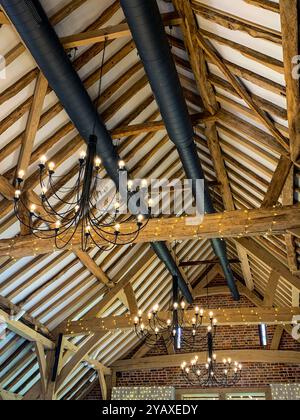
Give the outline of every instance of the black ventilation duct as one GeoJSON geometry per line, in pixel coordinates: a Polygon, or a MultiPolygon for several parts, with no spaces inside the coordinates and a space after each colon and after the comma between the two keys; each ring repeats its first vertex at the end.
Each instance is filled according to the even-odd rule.
{"type": "MultiPolygon", "coordinates": [[[[83,139],[88,142],[89,136],[94,132],[98,138],[97,153],[101,158],[106,171],[109,176],[118,187],[119,181],[118,164],[119,160],[110,135],[101,119],[79,77],[72,65],[58,37],[50,23],[47,16],[38,0],[0,0],[1,5],[18,31],[21,37],[47,79],[83,139]]],[[[172,256],[165,243],[158,242],[151,244],[157,255],[165,264],[172,276],[177,276],[181,290],[188,302],[192,303],[193,299],[188,287],[176,265],[172,256]]]]}
{"type": "MultiPolygon", "coordinates": [[[[159,10],[156,0],[120,0],[121,4],[148,77],[171,141],[175,144],[186,173],[187,178],[193,181],[193,192],[197,200],[196,180],[204,180],[204,174],[198,156],[197,148],[194,142],[194,133],[187,106],[183,94],[179,78],[172,55],[159,10]]],[[[227,256],[227,248],[224,241],[215,238],[212,243],[213,248],[220,261],[229,287],[235,300],[240,299],[233,275],[227,256]]],[[[206,213],[215,213],[215,211],[207,185],[205,182],[204,205],[206,213]]]]}

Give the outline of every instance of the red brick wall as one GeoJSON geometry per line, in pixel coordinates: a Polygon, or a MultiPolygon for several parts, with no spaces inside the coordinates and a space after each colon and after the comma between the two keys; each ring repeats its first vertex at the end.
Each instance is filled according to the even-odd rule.
{"type": "MultiPolygon", "coordinates": [[[[253,388],[265,387],[272,383],[291,383],[300,382],[300,365],[272,364],[257,364],[249,363],[244,365],[242,381],[238,384],[238,387],[253,388]]],[[[184,388],[191,389],[190,385],[187,384],[181,373],[180,367],[176,368],[170,368],[132,371],[128,372],[119,372],[117,375],[117,386],[174,386],[178,388],[184,388]]],[[[234,350],[243,349],[256,350],[261,348],[257,326],[246,326],[232,327],[226,326],[218,327],[217,334],[215,340],[215,350],[234,350]]],[[[239,302],[233,302],[231,296],[216,296],[209,298],[209,308],[214,309],[241,307],[250,307],[254,306],[243,296],[239,302]]],[[[280,350],[285,350],[300,351],[300,344],[293,340],[289,334],[284,333],[280,345],[280,350]]],[[[154,348],[150,349],[145,357],[161,355],[167,355],[167,349],[162,339],[154,348]]],[[[180,353],[188,353],[206,350],[197,340],[194,346],[184,346],[180,353]]],[[[101,393],[100,388],[96,386],[86,399],[101,399],[101,393]]],[[[268,330],[269,348],[272,341],[273,335],[276,327],[270,326],[268,330]]],[[[207,308],[207,298],[202,298],[197,301],[198,305],[207,308]]],[[[124,358],[130,359],[138,348],[136,348],[124,358]]]]}

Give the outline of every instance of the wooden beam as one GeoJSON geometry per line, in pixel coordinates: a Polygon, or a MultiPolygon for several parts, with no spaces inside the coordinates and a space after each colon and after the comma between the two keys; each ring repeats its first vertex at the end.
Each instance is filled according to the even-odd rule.
{"type": "Polygon", "coordinates": [[[191,1],[192,7],[196,14],[204,18],[204,19],[212,21],[219,25],[231,30],[235,30],[245,32],[252,37],[267,40],[277,44],[281,45],[282,41],[281,33],[258,24],[253,23],[253,22],[239,17],[212,7],[208,5],[201,4],[194,0],[191,1]]]}
{"type": "MultiPolygon", "coordinates": [[[[150,121],[145,123],[129,125],[130,126],[119,127],[111,131],[111,135],[113,139],[119,139],[125,137],[142,134],[154,132],[162,131],[166,130],[165,125],[163,121],[150,121]]],[[[194,125],[197,125],[204,122],[214,120],[218,117],[216,116],[212,116],[205,112],[191,115],[191,119],[194,125]]]]}
{"type": "Polygon", "coordinates": [[[292,161],[299,166],[300,164],[300,88],[299,79],[300,73],[296,66],[299,61],[296,57],[300,55],[299,40],[299,2],[296,0],[284,1],[286,0],[279,0],[283,42],[284,66],[285,77],[287,86],[287,92],[288,114],[290,138],[290,148],[292,161]]]}
{"type": "Polygon", "coordinates": [[[126,297],[127,303],[128,309],[129,307],[130,314],[135,315],[137,315],[139,310],[138,305],[134,291],[131,282],[124,287],[124,293],[126,297]]]}
{"type": "Polygon", "coordinates": [[[273,307],[275,298],[277,289],[281,275],[277,272],[272,270],[268,281],[264,298],[264,306],[269,307],[273,307]]]}
{"type": "MultiPolygon", "coordinates": [[[[129,27],[127,23],[121,23],[121,24],[91,31],[88,31],[77,34],[72,35],[61,38],[61,42],[66,49],[85,46],[106,41],[113,40],[117,39],[131,36],[131,32],[129,27]]],[[[166,16],[162,15],[163,20],[166,26],[174,26],[179,24],[181,20],[179,18],[176,14],[167,14],[166,16]]]]}
{"type": "Polygon", "coordinates": [[[266,194],[262,206],[264,208],[269,208],[277,204],[291,170],[292,166],[292,161],[284,156],[282,156],[279,162],[266,194]]]}
{"type": "Polygon", "coordinates": [[[4,176],[0,175],[0,194],[5,198],[8,200],[13,200],[15,195],[15,189],[10,183],[4,176]]]}
{"type": "Polygon", "coordinates": [[[69,376],[76,368],[84,358],[86,356],[91,353],[105,334],[104,332],[90,336],[87,341],[82,345],[71,359],[63,369],[57,379],[55,389],[56,394],[61,388],[69,376]]]}
{"type": "MultiPolygon", "coordinates": [[[[291,325],[292,321],[294,315],[300,315],[300,308],[264,308],[266,307],[254,308],[219,309],[214,310],[214,316],[218,321],[218,325],[225,325],[229,326],[238,325],[259,325],[263,323],[270,325],[291,325]]],[[[64,325],[61,332],[68,336],[75,336],[104,333],[106,330],[114,331],[120,329],[134,330],[134,316],[127,314],[123,316],[114,316],[103,318],[100,323],[98,318],[69,322],[64,325]]],[[[203,326],[209,326],[211,323],[207,310],[203,318],[203,326]]],[[[194,311],[190,310],[186,312],[186,322],[189,323],[195,315],[194,311]]],[[[171,316],[171,312],[159,312],[159,317],[166,321],[171,316]]],[[[143,315],[142,320],[147,326],[148,320],[147,315],[143,315]]]]}
{"type": "Polygon", "coordinates": [[[267,10],[271,11],[275,13],[279,13],[279,4],[276,3],[276,2],[269,0],[243,0],[247,3],[261,8],[267,10]]]}
{"type": "Polygon", "coordinates": [[[250,291],[253,291],[255,287],[251,269],[249,260],[248,255],[246,250],[240,246],[237,246],[237,250],[241,265],[244,280],[247,287],[250,291]]]}
{"type": "Polygon", "coordinates": [[[35,351],[37,358],[39,366],[40,375],[41,379],[40,378],[42,388],[42,392],[44,396],[46,396],[48,384],[47,369],[46,357],[43,345],[41,343],[37,342],[35,344],[35,351]]]}
{"type": "Polygon", "coordinates": [[[239,243],[242,247],[246,249],[249,254],[251,254],[265,264],[270,267],[288,281],[296,288],[300,291],[300,278],[295,276],[291,274],[288,268],[268,251],[252,239],[248,238],[235,239],[235,241],[239,243]]]}
{"type": "Polygon", "coordinates": [[[278,350],[280,346],[280,344],[284,330],[283,326],[279,326],[281,325],[277,326],[273,336],[271,345],[270,349],[273,350],[278,350]]]}
{"type": "MultiPolygon", "coordinates": [[[[280,208],[264,209],[259,209],[211,214],[205,215],[202,223],[193,225],[188,223],[186,217],[175,218],[151,219],[146,227],[140,233],[134,242],[137,243],[154,242],[158,240],[164,241],[206,239],[217,238],[232,238],[258,236],[269,234],[277,235],[286,233],[287,229],[292,229],[299,228],[300,223],[299,216],[299,212],[300,204],[280,208]]],[[[7,256],[19,258],[35,254],[40,255],[53,252],[55,249],[55,241],[52,239],[40,239],[30,236],[25,237],[0,240],[0,257],[7,256]]],[[[122,226],[122,233],[126,234],[135,231],[136,226],[132,223],[127,223],[122,226]]],[[[70,248],[80,245],[80,233],[75,235],[70,248]]],[[[104,240],[99,244],[106,244],[104,240]]]]}
{"type": "Polygon", "coordinates": [[[25,173],[27,172],[30,162],[31,156],[33,149],[34,143],[39,126],[42,113],[43,107],[44,102],[48,87],[48,81],[40,71],[37,80],[33,100],[28,118],[24,137],[23,137],[21,149],[18,162],[17,173],[21,170],[25,173]]]}
{"type": "Polygon", "coordinates": [[[7,325],[8,329],[27,340],[35,343],[37,342],[44,346],[47,349],[53,349],[56,345],[50,340],[24,324],[20,321],[15,321],[10,319],[9,315],[7,313],[0,309],[0,315],[2,319],[7,325]]]}
{"type": "Polygon", "coordinates": [[[227,66],[220,57],[213,49],[206,39],[198,32],[197,39],[199,44],[207,54],[219,68],[230,82],[234,88],[240,96],[248,105],[252,109],[263,124],[272,134],[280,145],[287,151],[289,151],[289,147],[286,139],[277,129],[266,113],[263,112],[253,99],[251,95],[247,90],[242,84],[240,80],[232,73],[227,66]]]}
{"type": "Polygon", "coordinates": [[[0,25],[7,24],[5,25],[10,25],[10,21],[9,20],[5,14],[1,9],[0,12],[0,25]]]}
{"type": "MultiPolygon", "coordinates": [[[[205,364],[207,360],[207,352],[202,353],[195,353],[148,357],[140,359],[126,360],[120,360],[112,364],[113,369],[120,372],[148,369],[160,369],[170,367],[177,367],[179,372],[182,362],[192,360],[195,356],[199,356],[199,363],[205,364]]],[[[234,360],[236,360],[242,363],[267,363],[271,364],[276,363],[291,364],[298,365],[300,362],[300,352],[294,351],[281,351],[259,350],[228,350],[224,351],[219,351],[218,356],[219,360],[230,357],[234,360]]]]}
{"type": "Polygon", "coordinates": [[[106,380],[104,374],[102,370],[98,370],[98,375],[101,392],[102,398],[104,401],[108,399],[108,392],[106,380]]]}

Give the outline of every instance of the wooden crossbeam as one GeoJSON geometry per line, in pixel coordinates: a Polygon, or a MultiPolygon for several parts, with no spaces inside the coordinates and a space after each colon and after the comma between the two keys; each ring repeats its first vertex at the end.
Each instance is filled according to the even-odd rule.
{"type": "MultiPolygon", "coordinates": [[[[205,215],[201,224],[195,219],[195,225],[188,223],[186,217],[175,218],[151,219],[148,224],[135,240],[136,243],[154,242],[158,240],[164,241],[185,240],[220,238],[233,238],[257,236],[269,234],[283,234],[289,229],[299,228],[300,224],[299,215],[299,203],[297,205],[279,208],[265,209],[258,209],[242,211],[237,211],[205,215]]],[[[55,249],[55,243],[53,239],[39,239],[29,236],[11,239],[5,239],[0,241],[0,256],[8,256],[19,258],[36,254],[52,253],[55,249]]],[[[131,223],[127,223],[122,226],[122,232],[125,234],[135,231],[135,224],[131,223]]],[[[73,246],[80,246],[80,234],[74,234],[73,246]]]]}
{"type": "Polygon", "coordinates": [[[35,342],[35,352],[38,360],[41,382],[42,391],[43,395],[46,395],[47,391],[48,382],[47,371],[47,366],[46,357],[45,353],[44,348],[39,342],[35,342]]]}
{"type": "MultiPolygon", "coordinates": [[[[266,307],[254,308],[249,308],[221,309],[214,310],[214,316],[218,321],[219,326],[225,325],[229,326],[238,325],[259,325],[263,323],[270,325],[292,325],[293,316],[300,315],[300,308],[264,308],[266,307]]],[[[88,335],[92,333],[97,334],[109,330],[113,331],[119,329],[134,329],[134,315],[127,314],[124,316],[112,316],[101,319],[101,321],[97,318],[65,323],[61,332],[67,336],[88,335]]],[[[172,317],[172,312],[160,312],[157,316],[166,321],[172,317]]],[[[186,312],[186,322],[190,323],[195,315],[194,309],[186,312]]],[[[207,310],[203,318],[203,326],[208,326],[211,322],[207,310]]],[[[147,315],[143,314],[142,321],[147,325],[148,320],[147,315]]]]}
{"type": "Polygon", "coordinates": [[[282,155],[279,162],[270,184],[261,207],[267,208],[277,204],[291,170],[292,165],[292,161],[288,158],[282,155]]]}
{"type": "Polygon", "coordinates": [[[85,357],[92,352],[97,345],[101,339],[105,335],[102,331],[102,333],[96,334],[90,337],[78,350],[68,362],[61,372],[57,379],[55,389],[56,394],[61,388],[64,383],[74,370],[85,357]]]}
{"type": "Polygon", "coordinates": [[[240,238],[235,240],[235,242],[238,242],[242,247],[246,249],[248,253],[252,255],[261,261],[265,264],[270,267],[293,285],[296,289],[300,290],[300,281],[299,277],[293,275],[286,266],[275,257],[266,249],[250,238],[240,238]]]}
{"type": "MultiPolygon", "coordinates": [[[[121,127],[119,127],[111,131],[112,139],[118,139],[129,136],[142,134],[149,133],[166,130],[165,125],[163,121],[152,121],[154,122],[149,122],[121,127]]],[[[200,113],[191,115],[191,121],[196,125],[208,121],[215,120],[218,116],[211,116],[210,114],[203,112],[205,113],[200,113]]]]}
{"type": "Polygon", "coordinates": [[[260,120],[265,126],[272,134],[280,145],[287,151],[289,151],[289,147],[286,138],[280,133],[266,113],[265,114],[253,99],[251,95],[243,85],[239,79],[232,73],[222,59],[213,49],[209,43],[200,32],[198,32],[197,39],[199,44],[205,52],[219,68],[223,72],[234,88],[240,96],[248,105],[255,113],[260,120]]]}
{"type": "MultiPolygon", "coordinates": [[[[113,369],[118,372],[119,371],[123,372],[147,369],[160,369],[170,367],[177,367],[179,372],[181,364],[185,361],[188,362],[198,356],[200,364],[205,364],[207,360],[207,352],[195,353],[159,356],[148,357],[140,359],[124,360],[120,360],[112,364],[113,369]]],[[[227,350],[217,352],[218,359],[221,361],[225,358],[231,357],[232,360],[236,360],[242,363],[281,363],[298,365],[300,362],[300,352],[294,351],[281,351],[259,350],[227,350]]]]}
{"type": "Polygon", "coordinates": [[[0,175],[0,194],[5,198],[8,200],[13,200],[15,195],[15,190],[14,188],[4,176],[0,175]]]}
{"type": "Polygon", "coordinates": [[[47,349],[53,349],[55,346],[53,342],[47,338],[37,332],[20,321],[15,321],[10,319],[9,315],[7,313],[0,309],[0,315],[2,320],[6,323],[9,330],[31,342],[35,343],[37,342],[44,346],[47,349]]]}
{"type": "Polygon", "coordinates": [[[255,38],[259,38],[267,40],[277,44],[281,45],[282,40],[280,32],[276,31],[250,21],[220,10],[212,7],[208,5],[204,5],[194,0],[192,0],[191,5],[196,14],[204,18],[204,19],[212,21],[219,25],[231,30],[235,30],[245,32],[251,36],[255,38]]]}
{"type": "Polygon", "coordinates": [[[264,306],[268,307],[272,307],[274,304],[277,289],[281,275],[277,272],[273,270],[272,270],[268,281],[264,298],[264,306]]]}
{"type": "MultiPolygon", "coordinates": [[[[123,23],[118,25],[105,28],[98,29],[93,31],[88,31],[76,34],[61,38],[61,41],[65,48],[68,49],[76,47],[80,47],[102,42],[131,36],[131,32],[129,27],[127,23],[123,23]]],[[[166,26],[174,26],[180,24],[181,20],[176,14],[167,14],[166,16],[162,15],[163,20],[166,26]]]]}
{"type": "Polygon", "coordinates": [[[300,74],[299,70],[297,71],[296,65],[300,61],[296,58],[300,55],[299,32],[299,23],[298,19],[299,13],[299,2],[296,0],[284,1],[286,0],[279,0],[282,31],[282,39],[284,58],[284,70],[287,87],[288,118],[289,122],[291,158],[293,162],[299,166],[300,164],[300,89],[299,78],[300,74]]]}

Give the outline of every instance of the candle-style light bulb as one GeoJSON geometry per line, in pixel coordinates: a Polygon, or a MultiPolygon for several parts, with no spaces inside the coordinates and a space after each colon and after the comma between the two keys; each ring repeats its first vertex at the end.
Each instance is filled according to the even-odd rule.
{"type": "Polygon", "coordinates": [[[102,163],[100,158],[98,156],[95,160],[95,168],[98,169],[100,168],[101,164],[102,163]]]}
{"type": "Polygon", "coordinates": [[[120,160],[118,164],[119,165],[119,169],[122,170],[124,170],[126,165],[125,166],[125,161],[124,160],[120,160]]]}
{"type": "Polygon", "coordinates": [[[21,195],[21,191],[20,190],[16,190],[15,193],[15,199],[18,200],[19,200],[21,195]]]}
{"type": "Polygon", "coordinates": [[[48,166],[49,171],[50,173],[54,173],[55,167],[55,166],[54,162],[50,162],[48,166]]]}
{"type": "Polygon", "coordinates": [[[24,170],[19,170],[18,175],[18,180],[22,182],[24,180],[25,172],[24,170]]]}

